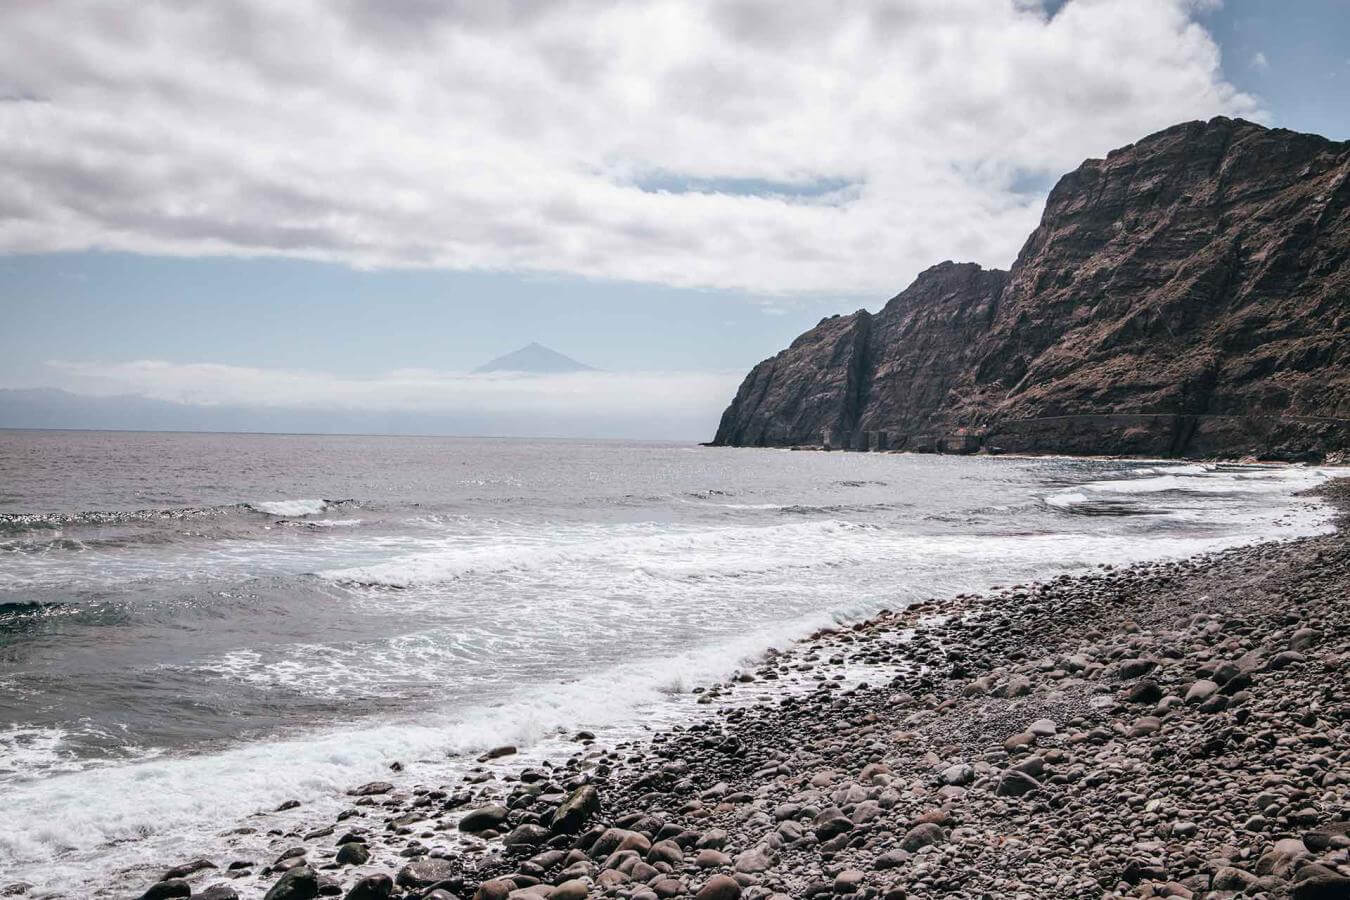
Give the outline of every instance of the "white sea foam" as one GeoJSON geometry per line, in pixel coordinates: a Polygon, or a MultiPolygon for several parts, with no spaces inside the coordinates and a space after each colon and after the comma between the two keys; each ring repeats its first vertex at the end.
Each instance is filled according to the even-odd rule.
{"type": "MultiPolygon", "coordinates": [[[[236,650],[201,667],[217,677],[321,697],[337,697],[353,691],[368,697],[397,696],[413,678],[430,686],[449,684],[466,689],[497,677],[507,684],[539,677],[541,672],[577,677],[626,653],[629,633],[641,622],[644,648],[653,653],[702,642],[714,644],[728,633],[758,634],[766,625],[765,609],[788,621],[821,610],[848,616],[867,615],[884,605],[981,588],[997,580],[1028,578],[1103,562],[1121,563],[1206,552],[1282,533],[1313,533],[1326,526],[1325,509],[1313,502],[1243,511],[1220,534],[1201,526],[1194,534],[1160,531],[1123,540],[1115,533],[917,534],[824,522],[675,536],[618,537],[531,558],[532,567],[453,572],[465,582],[447,590],[445,558],[437,553],[420,563],[432,581],[408,581],[404,590],[364,590],[361,606],[417,622],[417,630],[380,641],[289,645],[283,657],[251,650],[236,650]],[[595,551],[602,544],[612,549],[608,556],[595,551]]],[[[520,554],[506,543],[495,550],[503,560],[520,554]]]]}
{"type": "Polygon", "coordinates": [[[1287,485],[1269,485],[1254,481],[1239,483],[1229,477],[1211,475],[1207,477],[1165,474],[1156,476],[1130,479],[1117,479],[1091,482],[1081,485],[1081,489],[1098,493],[1133,494],[1161,493],[1170,491],[1215,494],[1236,493],[1249,493],[1287,490],[1287,485]]]}
{"type": "Polygon", "coordinates": [[[0,778],[42,774],[65,767],[68,763],[68,755],[64,745],[69,733],[59,728],[12,725],[0,730],[0,778]]]}
{"type": "Polygon", "coordinates": [[[1080,491],[1067,491],[1053,494],[1043,498],[1048,505],[1061,508],[1067,508],[1088,502],[1088,497],[1080,491]]]}
{"type": "Polygon", "coordinates": [[[326,509],[327,503],[321,499],[291,499],[287,500],[256,502],[247,504],[253,509],[263,513],[280,517],[297,517],[320,514],[326,509]]]}
{"type": "Polygon", "coordinates": [[[1190,464],[1137,468],[1128,470],[1129,474],[1136,476],[1151,475],[1203,475],[1215,471],[1217,464],[1190,464]]]}
{"type": "MultiPolygon", "coordinates": [[[[738,548],[758,559],[774,559],[776,548],[789,544],[799,559],[801,539],[857,534],[869,527],[832,519],[770,526],[744,526],[695,529],[656,528],[649,524],[582,530],[560,541],[548,541],[517,532],[486,543],[481,536],[453,538],[437,546],[375,565],[342,568],[319,572],[320,576],[343,583],[403,588],[449,581],[467,576],[496,572],[523,571],[596,560],[615,560],[639,570],[650,561],[676,554],[735,553],[738,548]]],[[[700,556],[699,565],[707,561],[700,556]]]]}
{"type": "Polygon", "coordinates": [[[346,804],[345,790],[364,781],[388,777],[388,764],[396,759],[407,766],[406,778],[444,778],[470,764],[470,759],[447,760],[446,754],[471,754],[502,742],[527,746],[562,729],[602,729],[638,720],[633,711],[665,702],[671,692],[727,675],[748,656],[830,622],[829,615],[817,612],[754,634],[683,652],[654,657],[642,656],[584,678],[518,689],[460,714],[432,713],[416,719],[365,724],[246,745],[218,753],[153,759],[70,772],[6,787],[6,808],[17,826],[0,831],[0,865],[14,878],[27,878],[54,889],[83,861],[82,877],[177,858],[184,846],[211,849],[222,826],[295,797],[305,800],[302,815],[312,820],[331,816],[346,804]],[[100,852],[107,844],[124,841],[115,856],[100,852]],[[66,862],[59,871],[48,867],[58,856],[66,862]]]}
{"type": "Polygon", "coordinates": [[[1195,465],[1133,469],[1128,477],[1091,481],[1050,494],[1043,499],[1048,505],[1065,508],[1090,502],[1087,492],[1100,495],[1140,495],[1174,493],[1178,494],[1213,495],[1266,494],[1290,493],[1320,484],[1342,471],[1325,467],[1303,467],[1223,468],[1213,465],[1195,465]]]}

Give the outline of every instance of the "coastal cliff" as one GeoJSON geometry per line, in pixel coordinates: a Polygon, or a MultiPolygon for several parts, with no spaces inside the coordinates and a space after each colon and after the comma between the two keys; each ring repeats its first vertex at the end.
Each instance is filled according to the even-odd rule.
{"type": "Polygon", "coordinates": [[[1008,272],[946,261],[927,270],[878,312],[829,317],[750,371],[722,418],[712,444],[965,452],[988,451],[1306,459],[1350,446],[1350,144],[1232,119],[1180,124],[1079,166],[1052,189],[1041,220],[1008,272]]]}

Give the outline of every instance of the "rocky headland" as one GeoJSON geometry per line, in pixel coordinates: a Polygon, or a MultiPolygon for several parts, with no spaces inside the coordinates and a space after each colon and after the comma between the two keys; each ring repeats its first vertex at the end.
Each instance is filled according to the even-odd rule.
{"type": "Polygon", "coordinates": [[[1084,164],[1060,179],[1049,195],[1043,217],[1008,271],[946,261],[927,270],[879,311],[829,317],[750,371],[721,420],[713,444],[959,452],[989,451],[1313,460],[1350,444],[1350,143],[1224,118],[1179,124],[1084,164]]]}
{"type": "MultiPolygon", "coordinates": [[[[264,815],[236,834],[266,838],[267,853],[166,861],[160,880],[99,895],[284,900],[329,896],[358,900],[675,900],[1174,897],[1347,898],[1350,892],[1350,544],[1341,533],[1258,545],[1182,561],[1142,565],[928,602],[816,635],[697,695],[704,715],[641,741],[603,748],[589,733],[574,734],[575,752],[557,762],[521,766],[508,746],[488,752],[457,783],[413,785],[399,778],[352,787],[349,806],[332,821],[284,828],[264,815]]],[[[1350,492],[1341,481],[1323,489],[1344,503],[1350,492]]]]}

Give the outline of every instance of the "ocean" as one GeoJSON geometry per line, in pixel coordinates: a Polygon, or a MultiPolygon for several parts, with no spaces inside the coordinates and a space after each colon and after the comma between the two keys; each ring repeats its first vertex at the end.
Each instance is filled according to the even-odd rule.
{"type": "Polygon", "coordinates": [[[545,756],[562,736],[584,727],[606,737],[640,736],[648,726],[698,714],[691,689],[727,677],[757,655],[821,627],[922,600],[1091,569],[1329,531],[1331,509],[1299,492],[1326,480],[1332,469],[1139,461],[796,452],[657,443],[395,437],[0,431],[0,786],[9,822],[0,832],[0,882],[28,881],[56,896],[96,896],[123,874],[208,854],[253,813],[297,799],[291,823],[330,822],[348,787],[377,778],[428,785],[456,777],[486,748],[508,742],[545,756]]]}

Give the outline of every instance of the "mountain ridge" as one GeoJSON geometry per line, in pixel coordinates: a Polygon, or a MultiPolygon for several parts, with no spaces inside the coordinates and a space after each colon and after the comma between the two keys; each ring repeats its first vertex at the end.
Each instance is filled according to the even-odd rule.
{"type": "Polygon", "coordinates": [[[1039,224],[1008,271],[946,261],[926,270],[879,310],[826,318],[749,373],[719,423],[715,445],[798,446],[959,452],[990,451],[1177,456],[1243,456],[1314,458],[1350,444],[1350,143],[1220,117],[1176,125],[1084,163],[1055,183],[1039,224]]]}

